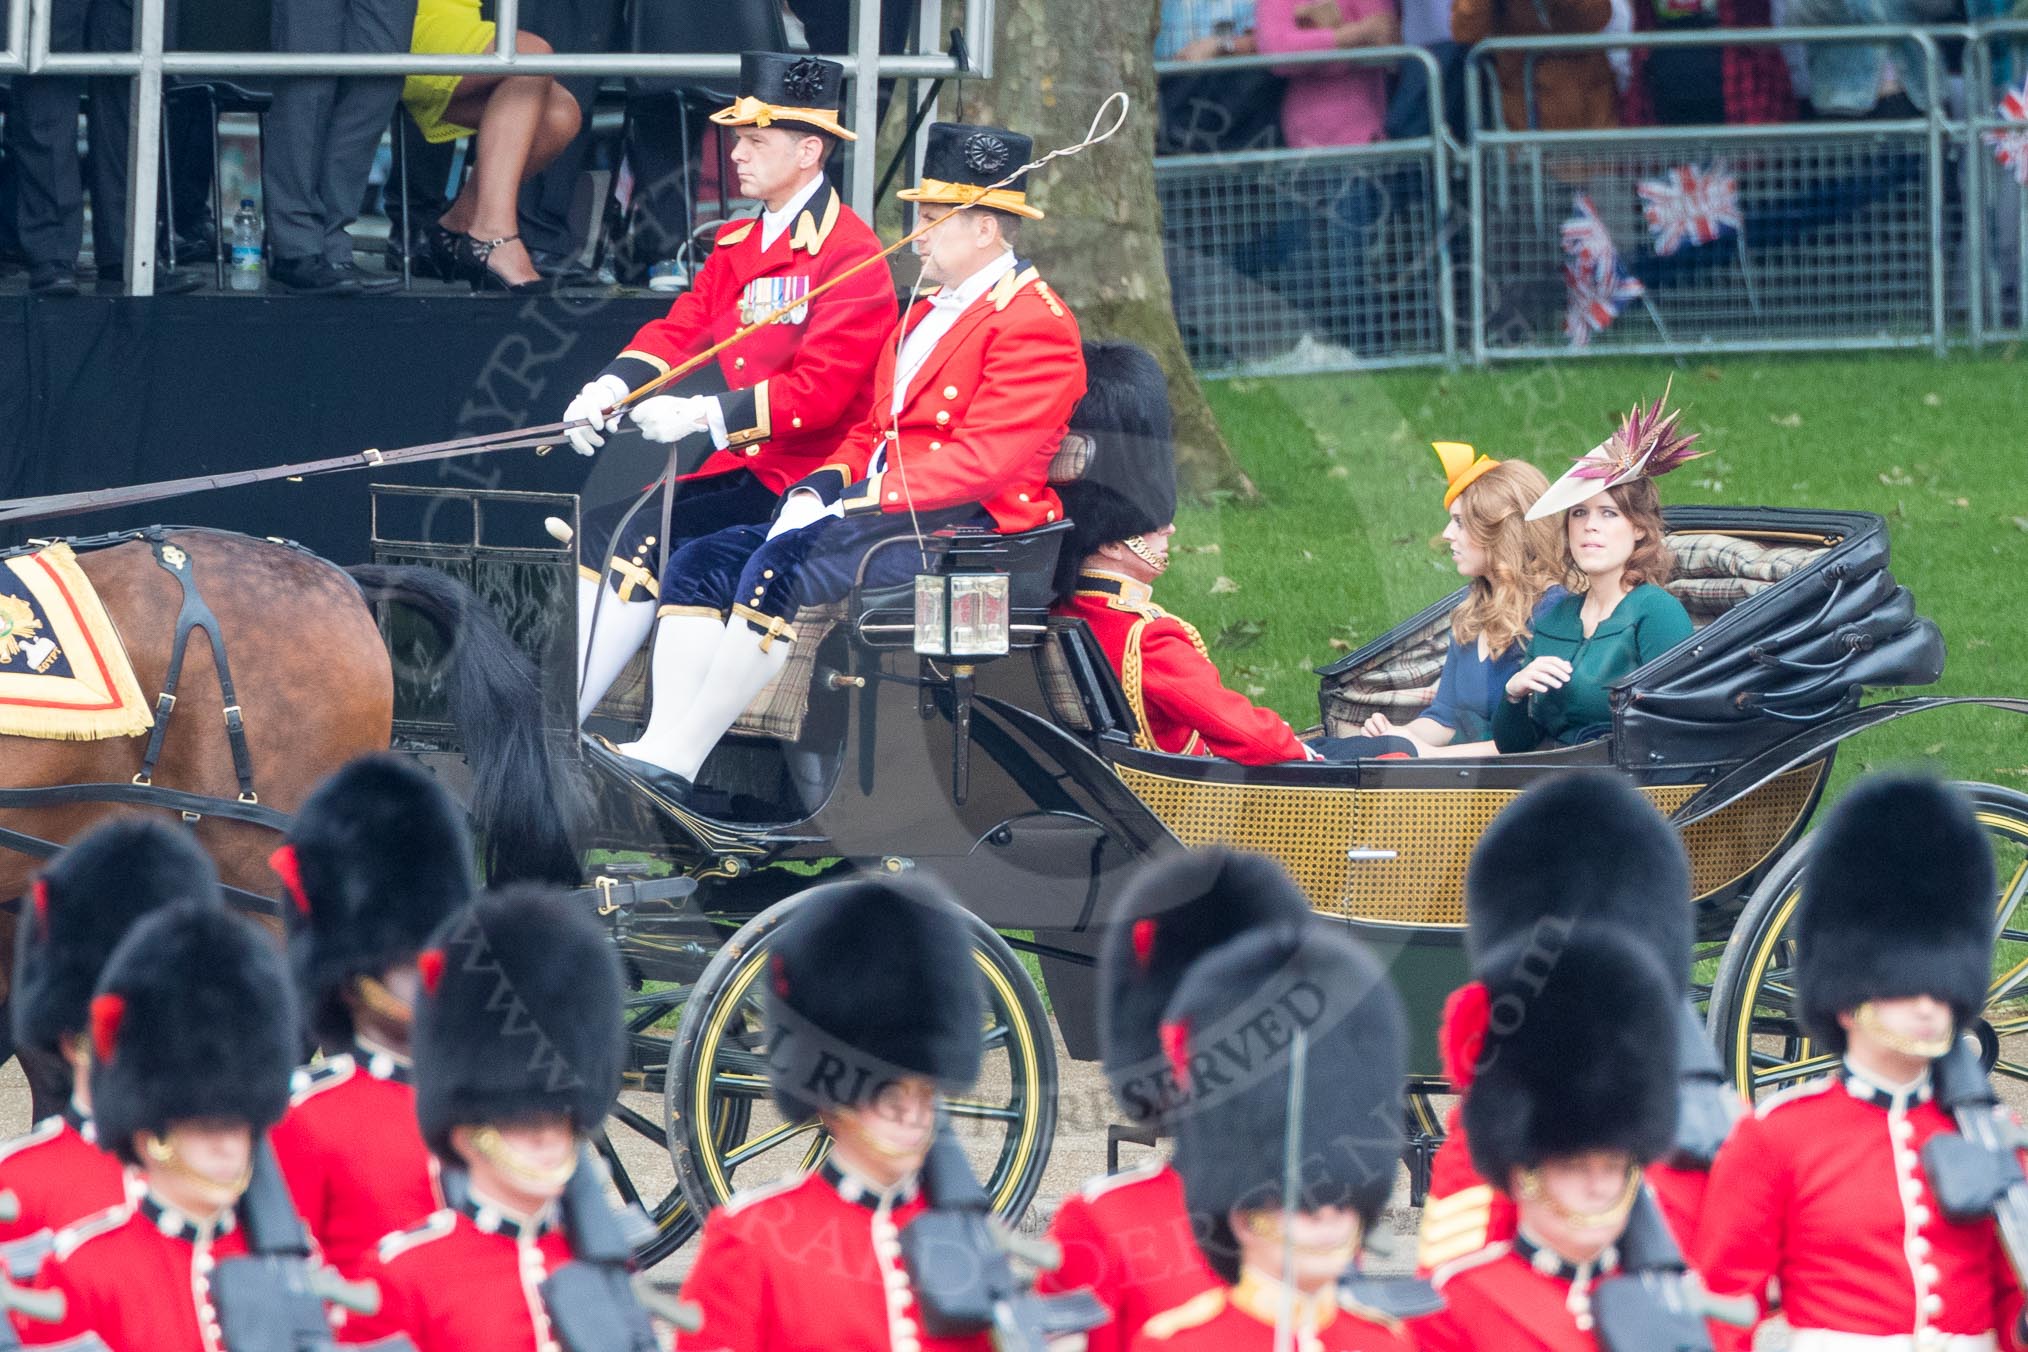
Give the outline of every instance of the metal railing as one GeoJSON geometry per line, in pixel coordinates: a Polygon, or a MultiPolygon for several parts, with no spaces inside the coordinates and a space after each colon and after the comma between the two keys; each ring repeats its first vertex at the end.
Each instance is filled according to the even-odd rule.
{"type": "MultiPolygon", "coordinates": [[[[125,274],[129,295],[153,295],[155,218],[161,155],[162,92],[164,76],[261,76],[463,74],[513,73],[561,76],[629,76],[734,81],[740,68],[738,55],[627,53],[530,54],[517,52],[520,0],[496,0],[495,52],[482,54],[390,53],[166,52],[163,47],[166,0],[136,0],[134,51],[54,53],[49,50],[51,0],[16,0],[7,6],[6,47],[0,51],[0,74],[126,75],[135,78],[130,125],[125,274]]],[[[864,0],[854,5],[854,53],[839,56],[851,86],[850,125],[863,131],[848,165],[848,196],[856,211],[871,220],[877,169],[871,132],[877,122],[878,80],[992,75],[994,0],[963,0],[964,65],[949,54],[887,55],[879,53],[880,6],[864,0]]],[[[926,54],[936,48],[942,18],[940,5],[924,4],[917,39],[926,54]]]]}

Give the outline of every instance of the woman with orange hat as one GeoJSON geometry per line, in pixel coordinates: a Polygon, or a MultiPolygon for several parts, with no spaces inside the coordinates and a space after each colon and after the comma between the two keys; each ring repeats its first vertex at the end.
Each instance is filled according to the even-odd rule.
{"type": "Polygon", "coordinates": [[[1550,487],[1544,474],[1522,461],[1497,461],[1460,442],[1433,442],[1448,480],[1443,503],[1450,517],[1443,534],[1459,574],[1471,580],[1468,594],[1451,614],[1452,641],[1429,708],[1407,725],[1396,725],[1385,714],[1373,714],[1360,729],[1368,736],[1406,736],[1421,757],[1494,755],[1491,718],[1509,679],[1520,669],[1535,613],[1564,594],[1560,585],[1562,544],[1555,522],[1525,520],[1526,511],[1550,487]]]}

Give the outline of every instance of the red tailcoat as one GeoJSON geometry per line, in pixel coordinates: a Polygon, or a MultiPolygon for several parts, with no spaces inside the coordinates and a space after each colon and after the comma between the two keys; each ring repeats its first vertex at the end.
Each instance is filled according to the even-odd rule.
{"type": "Polygon", "coordinates": [[[1182,754],[1210,754],[1251,766],[1307,759],[1304,748],[1284,718],[1225,687],[1195,628],[1152,603],[1147,585],[1109,574],[1081,574],[1076,594],[1054,607],[1058,615],[1084,619],[1115,669],[1142,729],[1141,743],[1153,749],[1182,754]]]}
{"type": "Polygon", "coordinates": [[[0,1225],[0,1251],[8,1268],[23,1276],[34,1271],[56,1232],[100,1211],[123,1204],[127,1199],[125,1172],[119,1160],[96,1146],[88,1121],[69,1109],[38,1122],[29,1133],[0,1148],[0,1188],[12,1193],[20,1206],[17,1219],[0,1225]]]}
{"type": "Polygon", "coordinates": [[[332,1267],[347,1278],[357,1277],[382,1237],[416,1226],[443,1205],[430,1154],[417,1127],[414,1092],[405,1069],[384,1054],[362,1052],[331,1058],[315,1068],[299,1071],[289,1111],[268,1136],[297,1209],[332,1267]]]}
{"type": "Polygon", "coordinates": [[[1089,1289],[1112,1314],[1111,1322],[1087,1333],[1086,1352],[1125,1352],[1150,1317],[1182,1305],[1204,1292],[1223,1289],[1223,1283],[1206,1263],[1194,1237],[1179,1175],[1165,1162],[1158,1160],[1136,1169],[1095,1179],[1062,1202],[1051,1221],[1049,1236],[1061,1249],[1063,1262],[1055,1271],[1038,1274],[1036,1289],[1044,1294],[1089,1289]]]}
{"type": "MultiPolygon", "coordinates": [[[[896,307],[892,278],[885,266],[873,263],[822,296],[728,348],[715,359],[730,391],[719,397],[729,445],[706,460],[691,478],[746,468],[778,493],[828,460],[841,436],[866,414],[875,357],[893,326],[896,307]]],[[[877,236],[826,183],[772,246],[764,251],[759,220],[740,220],[720,229],[714,249],[689,290],[673,303],[667,316],[640,328],[628,347],[604,369],[636,388],[770,312],[881,252],[877,236]]]]}
{"type": "Polygon", "coordinates": [[[899,329],[882,339],[868,413],[841,441],[821,486],[828,491],[850,486],[843,499],[845,511],[921,512],[981,503],[1004,534],[1028,530],[1062,519],[1062,504],[1048,483],[1048,470],[1066,431],[1068,416],[1085,390],[1085,373],[1078,324],[1033,267],[1018,266],[962,312],[912,379],[898,421],[892,409],[895,364],[904,334],[930,312],[927,298],[909,310],[899,329]],[[873,470],[876,452],[885,450],[884,473],[873,470]]]}
{"type": "MultiPolygon", "coordinates": [[[[1235,1287],[1219,1286],[1149,1320],[1131,1345],[1139,1352],[1269,1352],[1275,1348],[1279,1301],[1273,1284],[1256,1284],[1244,1275],[1235,1287]]],[[[1299,1324],[1292,1344],[1297,1352],[1414,1352],[1415,1346],[1399,1323],[1380,1315],[1330,1306],[1315,1325],[1299,1324]]]]}
{"type": "Polygon", "coordinates": [[[681,1295],[699,1306],[704,1319],[699,1332],[680,1334],[677,1347],[725,1352],[877,1352],[987,1351],[986,1336],[952,1340],[927,1336],[900,1252],[898,1233],[926,1207],[911,1188],[885,1198],[864,1189],[826,1163],[816,1171],[744,1193],[711,1213],[705,1224],[701,1247],[681,1295]]]}
{"type": "Polygon", "coordinates": [[[376,1316],[350,1316],[340,1329],[340,1340],[349,1345],[398,1334],[405,1335],[420,1352],[558,1352],[540,1292],[541,1283],[573,1257],[567,1237],[551,1224],[524,1227],[481,1205],[471,1204],[461,1209],[442,1209],[414,1228],[385,1237],[360,1274],[378,1284],[383,1304],[376,1316]]]}
{"type": "MultiPolygon", "coordinates": [[[[1840,1074],[1804,1085],[1760,1103],[1756,1115],[1740,1122],[1716,1158],[1696,1248],[1698,1267],[1714,1293],[1766,1299],[1769,1279],[1778,1280],[1783,1314],[1791,1326],[1866,1335],[1974,1334],[1997,1332],[2002,1348],[2017,1349],[2022,1300],[1991,1220],[1957,1225],[1942,1218],[1919,1158],[1929,1138],[1956,1129],[1922,1086],[1912,1103],[1840,1074]]],[[[1730,1336],[1735,1346],[1749,1346],[1750,1332],[1730,1336]]]]}
{"type": "Polygon", "coordinates": [[[1502,1241],[1438,1269],[1430,1278],[1445,1302],[1445,1310],[1409,1322],[1415,1346],[1423,1352],[1597,1352],[1598,1340],[1571,1309],[1573,1281],[1565,1274],[1541,1271],[1502,1241]]]}
{"type": "Polygon", "coordinates": [[[14,1314],[15,1328],[24,1345],[46,1345],[94,1333],[112,1352],[222,1352],[215,1309],[211,1303],[209,1274],[218,1261],[246,1254],[243,1234],[236,1228],[210,1233],[146,1196],[95,1215],[58,1233],[54,1249],[33,1281],[35,1289],[61,1292],[67,1304],[63,1321],[49,1325],[14,1314]]]}

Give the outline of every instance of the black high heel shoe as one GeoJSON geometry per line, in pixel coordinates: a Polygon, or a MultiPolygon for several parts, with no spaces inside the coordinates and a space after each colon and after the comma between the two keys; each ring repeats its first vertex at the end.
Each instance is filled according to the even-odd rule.
{"type": "Polygon", "coordinates": [[[456,245],[460,276],[469,281],[474,291],[502,291],[515,295],[543,294],[556,288],[555,278],[540,276],[528,282],[509,283],[490,267],[490,257],[497,248],[521,238],[517,235],[482,240],[466,233],[457,237],[456,245]]]}

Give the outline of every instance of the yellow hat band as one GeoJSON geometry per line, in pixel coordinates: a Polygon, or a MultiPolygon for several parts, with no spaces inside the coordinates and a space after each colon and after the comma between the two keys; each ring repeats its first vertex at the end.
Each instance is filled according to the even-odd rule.
{"type": "Polygon", "coordinates": [[[767,128],[778,122],[809,125],[844,140],[854,141],[857,137],[839,123],[839,110],[774,105],[752,96],[737,97],[733,105],[710,114],[710,121],[721,126],[752,126],[767,128]]]}
{"type": "Polygon", "coordinates": [[[1028,204],[1024,191],[1002,188],[983,190],[980,185],[955,183],[925,176],[915,187],[899,191],[896,196],[905,201],[966,206],[980,206],[1005,211],[1030,219],[1044,219],[1044,212],[1028,204]]]}
{"type": "Polygon", "coordinates": [[[1436,442],[1431,444],[1439,457],[1447,478],[1447,486],[1443,502],[1447,512],[1463,491],[1484,474],[1501,463],[1493,458],[1480,454],[1470,444],[1457,442],[1436,442]]]}

